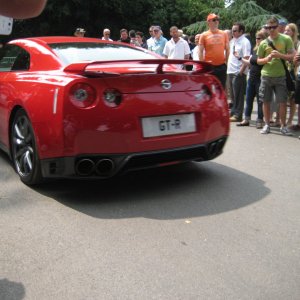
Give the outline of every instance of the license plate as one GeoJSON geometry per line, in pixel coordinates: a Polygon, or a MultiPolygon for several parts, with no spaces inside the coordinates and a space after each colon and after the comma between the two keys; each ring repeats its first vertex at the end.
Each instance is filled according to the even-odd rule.
{"type": "Polygon", "coordinates": [[[142,118],[143,137],[156,137],[161,136],[178,134],[195,132],[196,130],[195,116],[193,112],[188,114],[172,115],[161,116],[157,117],[152,117],[142,118]]]}

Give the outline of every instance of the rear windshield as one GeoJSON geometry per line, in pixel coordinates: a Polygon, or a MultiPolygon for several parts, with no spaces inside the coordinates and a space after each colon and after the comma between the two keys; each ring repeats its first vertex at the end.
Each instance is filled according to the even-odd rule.
{"type": "Polygon", "coordinates": [[[149,59],[156,58],[145,50],[132,48],[125,45],[121,45],[101,43],[79,43],[73,42],[71,43],[57,43],[49,44],[49,46],[66,66],[72,63],[86,61],[98,61],[121,60],[149,59]]]}

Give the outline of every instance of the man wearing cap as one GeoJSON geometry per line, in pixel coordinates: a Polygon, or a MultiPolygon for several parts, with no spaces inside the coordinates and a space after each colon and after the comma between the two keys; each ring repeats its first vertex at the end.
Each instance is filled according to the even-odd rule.
{"type": "Polygon", "coordinates": [[[229,44],[228,37],[227,33],[223,31],[218,29],[219,23],[219,16],[213,13],[212,13],[207,16],[207,23],[209,30],[203,33],[200,38],[199,43],[199,60],[211,63],[213,66],[213,70],[212,74],[216,76],[220,81],[224,89],[226,85],[226,73],[227,67],[226,65],[229,53],[229,44]]]}
{"type": "Polygon", "coordinates": [[[162,56],[165,45],[167,43],[167,39],[162,36],[162,32],[160,26],[153,26],[153,30],[154,36],[152,43],[149,45],[148,46],[148,50],[152,51],[162,56]]]}
{"type": "Polygon", "coordinates": [[[82,28],[77,28],[74,33],[74,36],[79,37],[84,37],[86,31],[82,28]]]}
{"type": "Polygon", "coordinates": [[[282,19],[281,18],[278,22],[278,32],[282,34],[284,33],[286,25],[288,24],[286,20],[282,19]]]}

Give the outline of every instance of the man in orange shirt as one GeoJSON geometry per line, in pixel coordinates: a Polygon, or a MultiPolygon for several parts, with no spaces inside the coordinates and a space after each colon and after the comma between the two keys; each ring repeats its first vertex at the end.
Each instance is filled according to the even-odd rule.
{"type": "Polygon", "coordinates": [[[226,76],[227,67],[226,65],[229,54],[229,44],[228,37],[227,33],[223,31],[218,29],[219,23],[219,16],[212,13],[207,16],[207,22],[209,30],[203,33],[199,41],[199,60],[211,63],[213,66],[213,74],[219,79],[225,89],[226,83],[226,76]]]}

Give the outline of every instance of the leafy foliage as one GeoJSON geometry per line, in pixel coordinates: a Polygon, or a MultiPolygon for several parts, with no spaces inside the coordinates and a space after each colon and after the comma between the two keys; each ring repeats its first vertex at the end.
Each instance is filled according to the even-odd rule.
{"type": "MultiPolygon", "coordinates": [[[[220,24],[220,28],[224,29],[231,28],[234,22],[242,22],[246,26],[246,30],[250,32],[254,32],[263,26],[270,17],[275,14],[268,11],[260,6],[254,1],[235,0],[237,1],[226,3],[230,5],[224,6],[225,5],[216,6],[213,11],[215,13],[219,15],[221,20],[220,24]]],[[[189,25],[184,28],[188,34],[195,34],[207,30],[206,20],[189,25]]],[[[211,12],[208,10],[202,11],[207,15],[211,12]]],[[[278,14],[277,17],[281,17],[278,14]]]]}
{"type": "Polygon", "coordinates": [[[253,32],[260,28],[270,16],[274,13],[280,14],[287,17],[290,21],[296,22],[296,20],[288,17],[294,15],[299,16],[300,12],[298,0],[289,0],[288,5],[283,1],[279,0],[275,0],[265,3],[264,0],[212,0],[208,1],[202,0],[158,0],[154,1],[146,0],[88,0],[49,0],[44,11],[39,17],[27,20],[15,20],[12,35],[8,37],[4,37],[1,39],[8,39],[31,36],[54,35],[72,35],[76,27],[86,28],[87,36],[96,37],[101,37],[103,28],[110,28],[114,40],[119,39],[119,30],[123,28],[139,30],[147,33],[149,25],[156,24],[161,26],[166,36],[168,36],[169,28],[174,25],[180,28],[184,27],[185,32],[189,34],[194,34],[206,30],[206,17],[209,13],[213,12],[221,16],[221,20],[220,25],[222,29],[231,28],[233,21],[241,21],[245,24],[248,31],[253,32]]]}
{"type": "Polygon", "coordinates": [[[256,0],[257,4],[264,7],[267,10],[281,15],[288,20],[288,22],[299,24],[297,25],[300,26],[300,7],[299,0],[291,0],[287,1],[277,0],[268,1],[262,0],[256,0]]]}

